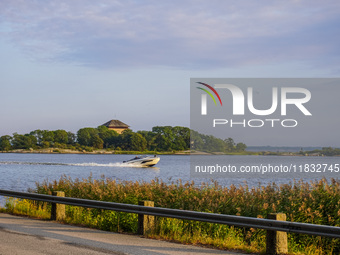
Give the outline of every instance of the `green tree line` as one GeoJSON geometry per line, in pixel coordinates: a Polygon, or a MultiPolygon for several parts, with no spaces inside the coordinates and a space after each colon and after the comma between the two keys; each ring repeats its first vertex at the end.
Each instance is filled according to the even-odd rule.
{"type": "MultiPolygon", "coordinates": [[[[311,154],[316,153],[327,156],[336,156],[340,155],[340,148],[324,147],[320,150],[307,151],[306,153],[311,154]]],[[[304,154],[304,152],[302,151],[300,151],[300,154],[304,154]]]]}
{"type": "Polygon", "coordinates": [[[128,129],[120,134],[113,130],[111,130],[104,126],[100,126],[96,128],[82,128],[78,130],[76,134],[62,130],[48,131],[50,130],[36,130],[26,134],[21,134],[15,133],[11,136],[7,135],[0,137],[0,151],[8,151],[16,149],[31,149],[53,148],[78,149],[109,149],[131,151],[176,151],[190,149],[190,129],[185,127],[157,126],[152,128],[152,131],[142,131],[134,132],[128,129]]]}
{"type": "Polygon", "coordinates": [[[191,131],[191,149],[200,151],[213,152],[221,152],[225,153],[238,152],[243,152],[248,147],[243,143],[235,143],[233,139],[231,138],[224,139],[217,138],[211,135],[207,135],[201,134],[196,131],[191,131]]]}
{"type": "Polygon", "coordinates": [[[76,133],[68,132],[64,130],[57,130],[53,131],[45,130],[35,130],[26,134],[21,134],[15,133],[11,136],[7,135],[0,137],[0,151],[8,151],[18,149],[33,149],[56,148],[79,150],[108,149],[130,151],[158,151],[163,152],[187,150],[192,149],[213,152],[223,152],[244,151],[246,147],[243,143],[234,144],[233,139],[229,138],[225,140],[219,139],[212,136],[203,135],[184,127],[177,126],[173,127],[169,126],[159,126],[153,127],[151,131],[140,131],[134,132],[128,129],[119,134],[115,131],[111,130],[104,126],[100,126],[96,128],[87,127],[79,129],[76,133]],[[190,135],[194,138],[190,143],[190,135]]]}

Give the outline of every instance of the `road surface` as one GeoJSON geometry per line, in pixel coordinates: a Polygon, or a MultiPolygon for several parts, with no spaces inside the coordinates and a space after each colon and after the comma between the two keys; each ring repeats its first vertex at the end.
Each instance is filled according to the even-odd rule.
{"type": "Polygon", "coordinates": [[[49,221],[45,221],[32,219],[5,214],[0,214],[0,255],[19,255],[68,254],[79,254],[83,255],[88,254],[94,255],[105,254],[112,254],[121,255],[125,254],[148,255],[156,255],[173,254],[178,255],[191,254],[202,255],[206,254],[212,255],[219,254],[240,255],[240,253],[229,252],[169,242],[149,239],[134,235],[130,235],[108,232],[86,228],[71,226],[49,221]]]}

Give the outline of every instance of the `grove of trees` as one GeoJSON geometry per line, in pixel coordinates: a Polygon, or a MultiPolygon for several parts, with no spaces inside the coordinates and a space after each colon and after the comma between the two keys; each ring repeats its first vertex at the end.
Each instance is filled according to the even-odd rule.
{"type": "Polygon", "coordinates": [[[96,128],[87,127],[79,129],[76,134],[62,130],[48,131],[50,130],[35,130],[27,134],[21,134],[15,133],[11,136],[7,135],[0,137],[0,151],[8,151],[18,149],[31,149],[58,148],[78,150],[85,150],[90,151],[94,149],[107,149],[129,151],[156,151],[165,152],[178,151],[192,149],[213,152],[224,152],[243,151],[247,147],[241,143],[237,144],[230,138],[223,140],[210,136],[200,134],[186,127],[174,126],[176,127],[166,126],[159,126],[153,127],[151,131],[142,131],[134,132],[128,128],[121,134],[104,126],[100,126],[96,128]],[[190,143],[190,134],[193,139],[190,143]]]}
{"type": "MultiPolygon", "coordinates": [[[[318,150],[308,151],[307,154],[311,154],[316,153],[321,155],[330,156],[339,156],[340,154],[340,148],[324,147],[320,150],[318,150]]],[[[302,154],[304,154],[304,152],[299,152],[302,154]]]]}
{"type": "Polygon", "coordinates": [[[244,151],[248,147],[243,143],[238,143],[236,144],[232,138],[228,138],[224,140],[222,139],[217,138],[211,135],[207,135],[201,134],[196,131],[191,131],[191,149],[200,151],[215,152],[229,153],[232,152],[240,152],[244,151]]]}

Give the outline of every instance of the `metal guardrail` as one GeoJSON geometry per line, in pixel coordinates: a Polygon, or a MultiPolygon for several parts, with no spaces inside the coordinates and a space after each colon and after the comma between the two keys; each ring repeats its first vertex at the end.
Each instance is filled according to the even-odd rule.
{"type": "Polygon", "coordinates": [[[181,219],[198,221],[223,224],[241,227],[245,227],[263,229],[273,231],[279,231],[304,234],[322,236],[334,238],[340,238],[340,227],[329,226],[303,223],[282,221],[266,219],[248,217],[208,213],[193,211],[155,207],[150,207],[128,204],[91,200],[65,197],[61,197],[32,193],[3,190],[0,189],[0,195],[19,198],[55,203],[91,208],[119,211],[122,212],[150,215],[164,217],[181,219]]]}

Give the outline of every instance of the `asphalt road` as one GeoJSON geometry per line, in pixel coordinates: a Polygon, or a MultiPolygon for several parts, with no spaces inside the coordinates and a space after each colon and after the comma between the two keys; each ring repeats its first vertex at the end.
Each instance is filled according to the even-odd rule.
{"type": "Polygon", "coordinates": [[[228,252],[194,246],[186,245],[163,241],[149,239],[134,235],[128,235],[66,225],[54,222],[37,220],[5,214],[0,214],[0,255],[19,255],[60,254],[95,254],[115,254],[120,255],[125,254],[152,255],[175,254],[181,255],[186,254],[199,254],[197,255],[209,254],[213,255],[220,254],[240,255],[240,253],[228,252]]]}

